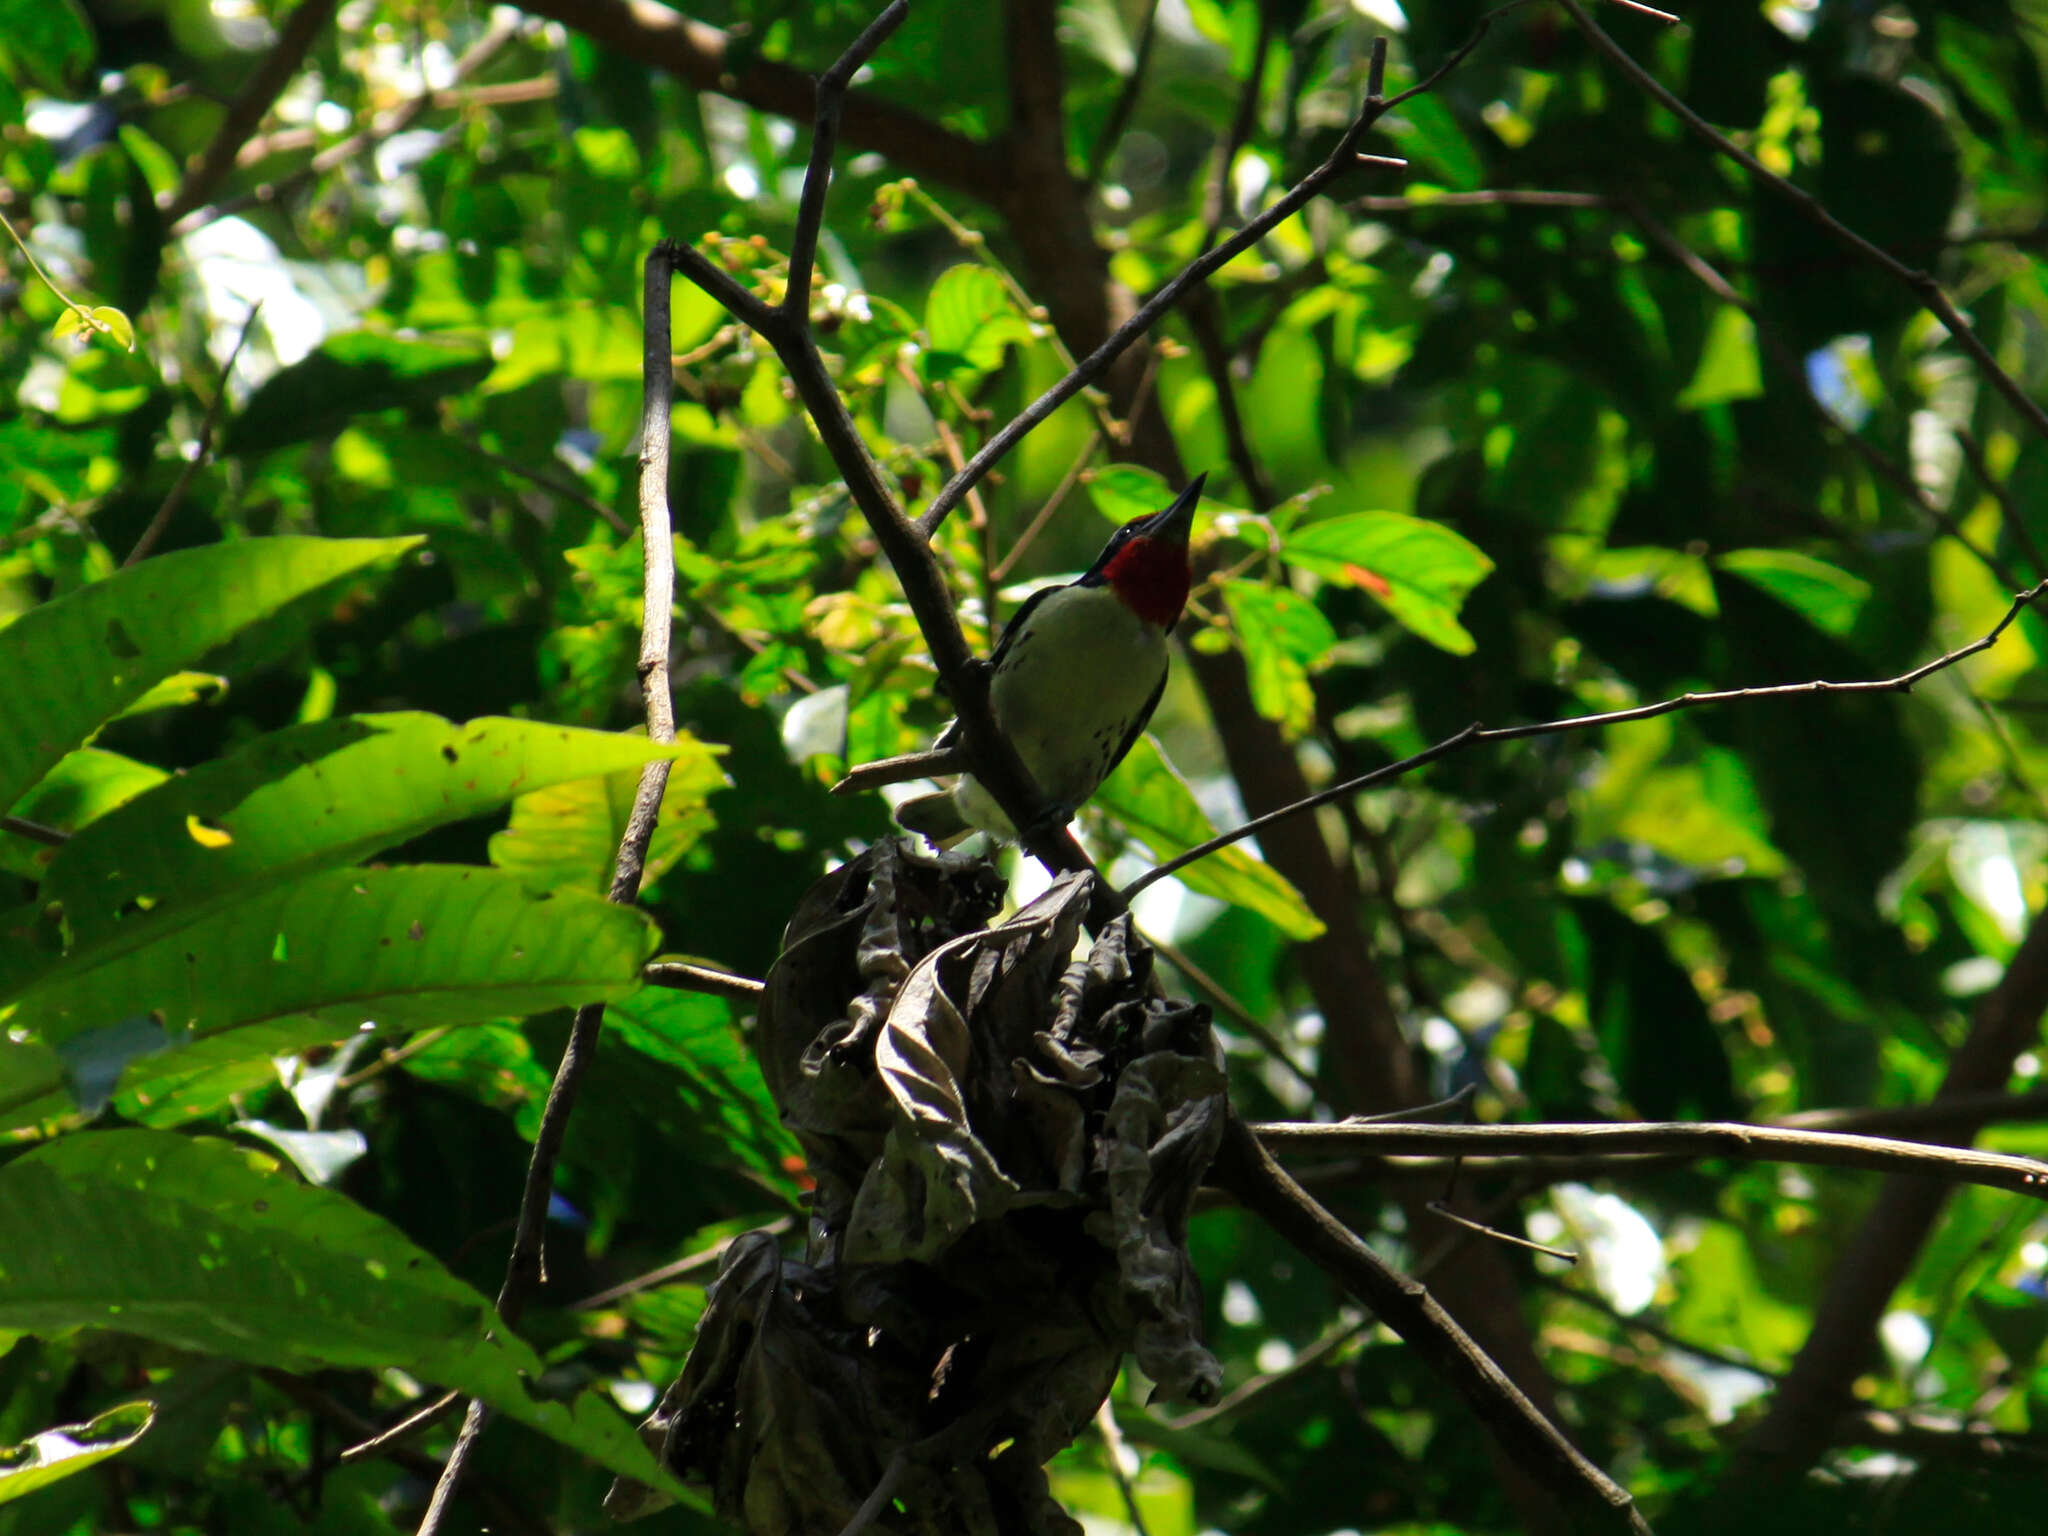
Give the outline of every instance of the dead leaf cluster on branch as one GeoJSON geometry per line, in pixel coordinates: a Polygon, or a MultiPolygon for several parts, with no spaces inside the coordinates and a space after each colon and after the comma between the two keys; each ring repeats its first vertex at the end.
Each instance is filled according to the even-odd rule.
{"type": "MultiPolygon", "coordinates": [[[[758,1045],[771,1089],[817,1180],[809,1243],[800,1262],[764,1233],[730,1248],[686,1367],[642,1431],[672,1471],[711,1486],[719,1512],[760,1536],[845,1531],[887,1477],[899,1512],[891,1528],[929,1533],[1070,1533],[1079,1529],[1050,1496],[1042,1466],[1094,1417],[1128,1352],[1166,1398],[1200,1404],[1215,1398],[1222,1370],[1200,1340],[1201,1294],[1184,1239],[1195,1192],[1224,1134],[1225,1086],[1203,1006],[1161,997],[1150,985],[1154,957],[1125,915],[1103,924],[1083,958],[1075,959],[1096,877],[1069,874],[1009,920],[989,927],[1004,888],[987,863],[882,842],[818,882],[792,919],[763,996],[758,1045]]],[[[622,1518],[655,1507],[649,1490],[621,1483],[607,1505],[622,1518]]]]}

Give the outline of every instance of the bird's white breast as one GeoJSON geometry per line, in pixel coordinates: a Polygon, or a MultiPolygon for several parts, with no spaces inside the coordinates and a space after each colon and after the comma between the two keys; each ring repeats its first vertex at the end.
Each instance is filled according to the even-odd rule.
{"type": "Polygon", "coordinates": [[[1027,627],[1013,638],[991,683],[991,704],[996,718],[1040,788],[1056,803],[1076,808],[1094,792],[1129,727],[1160,682],[1169,658],[1164,633],[1134,615],[1109,587],[1077,586],[1054,591],[1031,613],[1027,627]]]}

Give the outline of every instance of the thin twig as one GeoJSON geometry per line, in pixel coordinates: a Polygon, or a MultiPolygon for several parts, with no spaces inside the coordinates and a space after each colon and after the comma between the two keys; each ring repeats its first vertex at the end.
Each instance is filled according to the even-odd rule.
{"type": "Polygon", "coordinates": [[[1884,1107],[1807,1110],[1778,1117],[1771,1123],[1791,1129],[1848,1131],[1868,1134],[1933,1139],[1949,1135],[1969,1135],[1988,1124],[2048,1119],[2048,1090],[2039,1089],[2018,1095],[1997,1091],[1934,1099],[1920,1103],[1884,1107]]]}
{"type": "MultiPolygon", "coordinates": [[[[1217,145],[1209,181],[1204,192],[1203,236],[1197,251],[1206,252],[1214,245],[1229,210],[1230,179],[1234,162],[1249,138],[1257,117],[1257,106],[1276,23],[1276,7],[1262,4],[1258,9],[1257,29],[1248,70],[1227,132],[1217,145]]],[[[1383,72],[1386,46],[1384,37],[1376,37],[1373,44],[1378,68],[1383,72]]],[[[1369,87],[1368,98],[1378,97],[1380,90],[1369,87]]]]}
{"type": "Polygon", "coordinates": [[[1646,94],[1680,120],[1695,136],[1745,169],[1751,177],[1787,201],[1825,233],[1906,287],[1945,327],[1996,390],[2043,439],[2048,439],[2048,413],[2005,371],[1933,277],[1905,263],[1837,220],[1815,196],[1775,173],[1703,119],[1658,80],[1592,20],[1580,0],[1559,0],[1591,43],[1646,94]]]}
{"type": "Polygon", "coordinates": [[[632,532],[632,525],[616,511],[597,499],[582,488],[475,443],[464,441],[464,446],[479,459],[504,472],[525,480],[540,489],[581,506],[619,533],[632,532]]]}
{"type": "MultiPolygon", "coordinates": [[[[1309,203],[1332,181],[1357,168],[1356,146],[1393,103],[1371,97],[1324,162],[1231,237],[1200,256],[1158,290],[1090,354],[989,439],[961,471],[953,476],[936,494],[916,525],[928,539],[965,495],[1013,447],[1069,399],[1104,376],[1119,357],[1197,285],[1309,203]]],[[[1416,89],[1431,85],[1465,56],[1493,18],[1488,16],[1471,42],[1416,89]]]]}
{"type": "Polygon", "coordinates": [[[1970,468],[1984,490],[1992,496],[2000,507],[2005,526],[2013,539],[2025,552],[2036,571],[2048,576],[2048,557],[2037,540],[2008,483],[1992,473],[1983,445],[1965,426],[1955,426],[1952,432],[1970,468]]]}
{"type": "MultiPolygon", "coordinates": [[[[673,380],[670,361],[672,250],[665,242],[648,255],[644,273],[643,408],[641,427],[639,507],[642,533],[643,605],[638,669],[649,740],[664,745],[676,739],[669,671],[675,580],[672,522],[668,497],[673,380]]],[[[594,1054],[605,1011],[602,1002],[579,1007],[541,1117],[523,1188],[515,1236],[496,1306],[505,1327],[515,1327],[530,1294],[545,1278],[543,1241],[554,1176],[581,1081],[594,1054]]],[[[607,899],[625,906],[635,901],[671,766],[665,758],[645,765],[620,843],[607,899]]],[[[470,1401],[462,1428],[418,1530],[418,1536],[438,1531],[488,1417],[481,1398],[470,1401]]]]}
{"type": "MultiPolygon", "coordinates": [[[[585,1311],[601,1309],[634,1294],[685,1279],[718,1266],[734,1239],[727,1238],[704,1250],[691,1254],[570,1304],[569,1311],[585,1311]]],[[[793,1217],[780,1217],[751,1230],[750,1235],[782,1236],[794,1226],[793,1217]]]]}
{"type": "Polygon", "coordinates": [[[1401,777],[1467,746],[1597,728],[1650,718],[1690,708],[1758,700],[1801,698],[1822,694],[1909,693],[1918,682],[1992,646],[2028,605],[2048,589],[2048,578],[2015,595],[2006,613],[1983,637],[1898,676],[1879,680],[1842,682],[1822,680],[1730,690],[1689,693],[1644,706],[1527,725],[1491,728],[1475,723],[1413,755],[1288,804],[1208,840],[1144,873],[1123,887],[1120,893],[1126,904],[1148,886],[1225,847],[1230,846],[1279,821],[1401,777]]]}
{"type": "Polygon", "coordinates": [[[1913,1173],[1997,1188],[2048,1200],[2048,1162],[2026,1157],[1847,1133],[1801,1130],[1733,1122],[1606,1123],[1511,1125],[1456,1125],[1274,1123],[1251,1128],[1271,1150],[1286,1153],[1329,1149],[1348,1153],[1511,1156],[1726,1157],[1913,1173]]]}
{"type": "Polygon", "coordinates": [[[71,834],[16,815],[0,813],[0,830],[52,847],[63,847],[70,839],[71,834]]]}
{"type": "Polygon", "coordinates": [[[1015,540],[1010,550],[993,568],[992,577],[999,582],[1004,580],[1057,511],[1082,475],[1089,461],[1103,442],[1103,433],[1098,429],[1091,434],[1051,494],[1015,540]]]}
{"type": "Polygon", "coordinates": [[[194,449],[165,498],[122,562],[124,570],[146,557],[161,537],[209,454],[214,433],[226,405],[233,368],[249,338],[262,307],[262,300],[251,306],[229,355],[221,368],[214,396],[205,413],[194,449]]]}
{"type": "Polygon", "coordinates": [[[1122,1499],[1130,1523],[1139,1536],[1149,1536],[1139,1504],[1131,1470],[1125,1466],[1126,1457],[1136,1461],[1117,1421],[1111,1399],[1105,1398],[1097,1409],[1094,1421],[1105,1450],[1105,1460],[1122,1499]]]}
{"type": "Polygon", "coordinates": [[[1455,1210],[1445,1200],[1434,1200],[1426,1203],[1425,1209],[1477,1235],[1553,1258],[1576,1266],[1580,1256],[1574,1251],[1542,1243],[1507,1232],[1465,1216],[1455,1210]]]}
{"type": "Polygon", "coordinates": [[[462,1393],[449,1391],[421,1406],[396,1423],[343,1450],[336,1459],[343,1463],[385,1455],[398,1443],[440,1421],[462,1401],[462,1393]]]}
{"type": "Polygon", "coordinates": [[[756,1001],[766,989],[762,981],[729,972],[678,961],[656,961],[642,967],[642,979],[651,984],[673,989],[718,996],[741,1001],[756,1001]]]}
{"type": "MultiPolygon", "coordinates": [[[[446,102],[446,92],[427,89],[376,117],[365,127],[316,154],[309,163],[289,175],[208,206],[198,206],[202,199],[181,194],[177,205],[166,213],[172,238],[179,238],[217,219],[252,206],[274,202],[408,128],[429,110],[446,102]]],[[[520,35],[527,19],[522,17],[494,25],[457,59],[451,75],[457,84],[466,81],[520,35]]]]}

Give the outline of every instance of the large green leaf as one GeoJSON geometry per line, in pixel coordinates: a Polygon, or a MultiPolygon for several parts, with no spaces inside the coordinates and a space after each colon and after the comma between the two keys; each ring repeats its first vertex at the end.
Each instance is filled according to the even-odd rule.
{"type": "MultiPolygon", "coordinates": [[[[15,814],[37,824],[71,834],[170,777],[163,770],[99,748],[85,747],[64,755],[13,808],[15,814]]],[[[39,881],[63,850],[10,832],[0,832],[0,866],[39,881]]]]}
{"type": "Polygon", "coordinates": [[[1735,574],[1797,612],[1827,635],[1843,636],[1852,630],[1873,589],[1869,582],[1827,562],[1791,550],[1758,548],[1730,551],[1715,558],[1716,567],[1735,574]]]}
{"type": "MultiPolygon", "coordinates": [[[[491,863],[543,888],[569,887],[602,892],[608,888],[617,851],[637,792],[638,771],[625,771],[594,778],[580,778],[523,793],[514,801],[509,827],[490,838],[491,863]]],[[[684,735],[668,752],[673,762],[642,876],[650,884],[675,863],[714,823],[706,804],[709,795],[731,783],[717,761],[722,750],[684,735]]]]}
{"type": "MultiPolygon", "coordinates": [[[[1141,736],[1124,760],[1098,790],[1090,803],[1110,812],[1162,862],[1216,835],[1189,787],[1172,768],[1149,736],[1141,736]]],[[[1294,939],[1306,941],[1322,935],[1326,926],[1311,912],[1304,897],[1280,873],[1253,856],[1242,844],[1234,844],[1188,866],[1175,876],[1186,888],[1259,914],[1294,939]]]]}
{"type": "Polygon", "coordinates": [[[0,1505],[18,1499],[72,1474],[84,1470],[130,1447],[150,1428],[155,1416],[155,1406],[145,1400],[112,1408],[84,1424],[67,1424],[47,1430],[18,1445],[0,1447],[0,1505]]]}
{"type": "Polygon", "coordinates": [[[1297,527],[1284,536],[1282,557],[1327,579],[1357,587],[1374,597],[1404,626],[1431,643],[1455,654],[1470,654],[1476,645],[1456,617],[1467,595],[1493,568],[1493,561],[1473,543],[1441,524],[1390,512],[1367,512],[1342,515],[1297,527]]]}
{"type": "Polygon", "coordinates": [[[488,350],[474,344],[402,339],[364,331],[331,337],[316,351],[274,374],[257,389],[226,433],[223,452],[232,455],[254,454],[338,432],[359,416],[396,407],[423,407],[446,395],[470,389],[492,372],[495,364],[488,350]]]}
{"type": "Polygon", "coordinates": [[[152,687],[257,621],[321,586],[388,560],[417,545],[418,538],[342,540],[284,537],[218,544],[165,554],[33,609],[0,631],[0,805],[11,805],[61,758],[152,687]]]}
{"type": "Polygon", "coordinates": [[[299,1183],[270,1157],[216,1141],[141,1129],[78,1134],[34,1151],[0,1169],[0,1328],[47,1334],[83,1327],[107,1328],[283,1371],[399,1368],[420,1379],[475,1394],[508,1415],[620,1473],[651,1482],[664,1477],[621,1415],[593,1393],[569,1403],[542,1401],[534,1391],[544,1367],[531,1348],[496,1323],[490,1303],[387,1223],[338,1195],[299,1183]]]}
{"type": "Polygon", "coordinates": [[[1309,672],[1323,664],[1339,639],[1334,628],[1315,605],[1289,589],[1258,582],[1235,580],[1223,583],[1223,596],[1241,642],[1254,704],[1259,713],[1278,722],[1289,737],[1298,738],[1314,723],[1315,702],[1308,680],[1309,672]]]}
{"type": "Polygon", "coordinates": [[[936,378],[957,372],[984,373],[1001,365],[1004,348],[1013,341],[1030,341],[1031,329],[1015,309],[999,275],[984,266],[961,264],[946,271],[933,285],[926,304],[925,329],[932,347],[924,365],[936,378]]]}
{"type": "Polygon", "coordinates": [[[730,1006],[719,999],[649,985],[607,1009],[607,1035],[642,1055],[675,1070],[676,1085],[692,1135],[706,1138],[706,1160],[719,1163],[736,1158],[768,1179],[781,1180],[786,1158],[798,1150],[780,1120],[757,1059],[736,1028],[730,1006]]]}
{"type": "Polygon", "coordinates": [[[61,903],[76,950],[108,941],[124,923],[122,913],[147,908],[159,923],[187,922],[225,900],[325,867],[354,862],[441,824],[480,814],[519,794],[565,781],[621,773],[630,782],[646,760],[678,755],[695,764],[709,751],[691,740],[666,749],[639,737],[494,717],[456,725],[424,712],[344,717],[280,730],[156,788],[83,830],[50,864],[42,896],[61,903]]]}
{"type": "Polygon", "coordinates": [[[170,926],[140,915],[113,941],[56,965],[23,990],[6,1021],[56,1046],[83,1033],[140,1017],[156,1017],[176,1042],[288,1017],[308,1020],[306,1043],[335,1038],[369,1021],[396,1027],[472,1022],[627,995],[656,939],[653,922],[636,910],[576,892],[536,893],[515,877],[487,869],[453,866],[327,871],[224,908],[188,925],[170,926]]]}

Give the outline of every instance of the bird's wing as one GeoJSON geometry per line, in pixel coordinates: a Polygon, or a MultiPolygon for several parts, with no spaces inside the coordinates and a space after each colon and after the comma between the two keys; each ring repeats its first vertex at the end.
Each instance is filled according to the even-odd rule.
{"type": "Polygon", "coordinates": [[[1055,592],[1065,589],[1056,585],[1041,588],[1031,594],[1006,623],[990,660],[991,667],[1000,667],[1017,636],[1021,633],[1027,619],[1042,602],[1055,592]]]}
{"type": "Polygon", "coordinates": [[[1107,778],[1123,760],[1145,730],[1163,694],[1169,670],[1162,667],[1160,679],[1141,710],[1137,714],[1105,770],[1103,777],[1107,778]]]}

